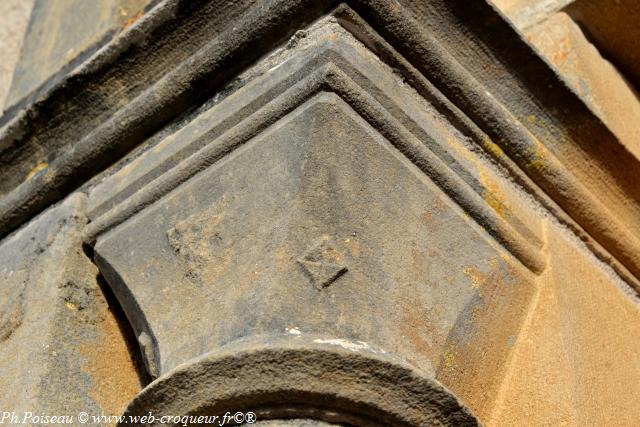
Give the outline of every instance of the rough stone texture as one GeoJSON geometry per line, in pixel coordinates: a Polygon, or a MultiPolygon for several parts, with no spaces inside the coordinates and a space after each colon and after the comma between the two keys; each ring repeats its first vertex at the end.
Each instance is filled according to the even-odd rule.
{"type": "MultiPolygon", "coordinates": [[[[582,64],[603,64],[564,15],[548,15],[561,5],[549,1],[535,13],[550,39],[570,37],[568,61],[544,59],[545,40],[537,51],[488,3],[463,0],[275,0],[255,1],[163,0],[112,39],[88,42],[105,28],[101,24],[59,42],[102,47],[91,55],[52,59],[66,63],[52,79],[10,108],[0,120],[0,258],[8,267],[0,301],[0,352],[9,349],[20,367],[10,385],[27,376],[28,387],[2,389],[11,410],[120,412],[128,399],[127,414],[183,415],[254,410],[262,425],[632,425],[638,416],[633,399],[638,393],[638,294],[640,290],[640,159],[633,154],[635,128],[610,115],[598,90],[578,92],[580,78],[597,88],[599,80],[580,77],[582,64]],[[21,339],[44,339],[50,347],[16,356],[21,339]]],[[[80,9],[97,17],[109,4],[85,2],[80,9]]],[[[630,96],[617,82],[610,95],[630,96]]]]}
{"type": "MultiPolygon", "coordinates": [[[[622,73],[601,56],[606,53],[606,46],[592,45],[588,30],[581,28],[564,13],[558,13],[553,15],[543,14],[539,19],[532,15],[519,21],[518,17],[527,17],[526,10],[539,8],[548,3],[543,1],[535,2],[497,1],[496,4],[520,30],[526,33],[528,39],[555,69],[572,91],[580,96],[585,104],[605,122],[628,152],[624,157],[637,159],[640,151],[637,125],[640,106],[637,93],[622,73]]],[[[589,9],[597,2],[567,3],[565,9],[574,12],[582,7],[589,9]]],[[[535,115],[531,115],[526,119],[537,126],[547,127],[547,123],[535,115]]],[[[600,141],[600,136],[593,134],[584,136],[579,139],[585,143],[600,141]]],[[[616,32],[616,26],[612,25],[606,28],[614,40],[627,31],[616,32]]],[[[593,178],[589,173],[580,175],[580,180],[587,185],[593,178]]],[[[592,159],[584,162],[595,168],[593,160],[602,157],[596,154],[592,159]]],[[[626,4],[611,5],[613,8],[630,7],[626,4]]],[[[563,6],[564,2],[552,3],[556,5],[553,10],[563,6]]],[[[636,49],[637,45],[629,44],[630,49],[636,49]]],[[[619,274],[626,275],[622,270],[617,269],[619,274]]],[[[606,187],[599,190],[607,193],[606,187]]],[[[597,20],[597,16],[591,17],[597,20]]]]}
{"type": "Polygon", "coordinates": [[[633,155],[640,158],[640,101],[634,88],[624,78],[600,53],[587,39],[576,23],[566,13],[559,13],[527,31],[527,38],[556,68],[566,81],[605,122],[626,146],[633,155]]]}
{"type": "Polygon", "coordinates": [[[5,0],[0,3],[0,111],[3,111],[3,107],[10,87],[15,65],[18,60],[21,49],[23,39],[27,26],[33,2],[33,0],[5,0]]]}
{"type": "Polygon", "coordinates": [[[236,151],[232,157],[177,189],[168,197],[100,238],[96,246],[98,262],[123,302],[134,300],[137,312],[128,311],[135,326],[140,317],[148,324],[136,327],[138,335],[145,330],[157,340],[155,354],[162,373],[206,351],[244,337],[263,334],[284,334],[288,327],[328,338],[343,337],[377,346],[408,359],[434,377],[439,370],[458,370],[457,375],[446,376],[454,383],[485,383],[492,377],[468,378],[468,372],[478,369],[499,370],[506,346],[484,347],[475,359],[449,360],[459,347],[484,345],[516,333],[518,313],[505,308],[520,305],[529,292],[526,277],[468,225],[435,187],[389,146],[338,97],[325,95],[312,99],[236,151]],[[321,292],[296,261],[324,239],[333,240],[327,251],[331,264],[342,264],[348,270],[321,292]],[[398,332],[411,330],[417,317],[436,311],[432,325],[409,341],[398,332]],[[468,276],[475,272],[481,276],[489,267],[496,283],[498,297],[468,276]],[[442,263],[430,264],[427,259],[443,259],[453,256],[465,267],[453,273],[442,263]],[[209,305],[168,309],[172,302],[182,298],[186,301],[209,301],[209,305]],[[144,239],[131,240],[138,230],[146,230],[144,239]],[[400,186],[407,190],[401,194],[392,190],[400,186]],[[396,313],[388,311],[389,306],[400,308],[396,313]],[[493,338],[483,337],[491,329],[493,338]]]}
{"type": "Polygon", "coordinates": [[[640,385],[640,340],[631,337],[640,337],[640,313],[637,296],[630,298],[622,292],[616,280],[607,271],[603,271],[581,246],[565,238],[565,231],[551,224],[548,230],[548,252],[550,267],[539,277],[539,290],[523,331],[514,346],[514,357],[511,363],[511,374],[505,382],[501,395],[501,403],[488,425],[505,426],[599,426],[603,425],[634,426],[640,418],[640,409],[636,403],[640,385]]]}
{"type": "Polygon", "coordinates": [[[79,231],[86,221],[83,215],[84,196],[74,195],[60,205],[52,208],[0,244],[0,374],[3,379],[0,383],[0,405],[6,411],[76,414],[80,411],[99,413],[119,412],[141,387],[136,370],[119,326],[96,281],[97,271],[82,251],[79,231]]]}
{"type": "Polygon", "coordinates": [[[66,73],[96,51],[123,29],[133,24],[142,14],[145,7],[153,0],[120,0],[98,1],[72,0],[33,0],[32,22],[24,36],[24,48],[15,68],[14,76],[4,107],[9,108],[25,97],[45,85],[51,86],[53,80],[66,73]]]}
{"type": "MultiPolygon", "coordinates": [[[[627,155],[624,147],[557,78],[500,17],[482,3],[467,8],[467,3],[438,2],[426,4],[409,2],[400,9],[384,1],[354,0],[354,4],[377,29],[372,32],[353,22],[362,39],[379,47],[376,31],[389,37],[398,53],[383,47],[384,54],[392,63],[407,61],[397,53],[407,54],[417,69],[402,70],[403,76],[419,86],[422,93],[455,119],[458,127],[541,198],[550,197],[556,215],[569,215],[569,221],[584,239],[596,239],[595,247],[603,246],[618,270],[629,282],[640,269],[639,261],[633,256],[640,244],[630,227],[637,226],[637,203],[626,203],[626,198],[639,199],[636,173],[639,160],[627,155]],[[442,22],[450,22],[450,32],[439,31],[442,22]],[[470,31],[460,31],[458,22],[463,22],[470,31]],[[425,48],[412,53],[416,44],[425,48]],[[479,54],[489,49],[493,55],[479,54]],[[539,186],[547,195],[538,194],[539,186]]],[[[208,3],[193,10],[174,0],[142,20],[70,77],[68,84],[57,86],[47,98],[19,113],[12,111],[5,119],[17,114],[3,129],[2,184],[8,193],[0,202],[0,224],[6,233],[109,164],[168,121],[210,96],[241,69],[296,29],[328,10],[334,3],[327,0],[312,4],[284,0],[267,8],[252,7],[231,26],[202,40],[201,14],[210,18],[210,26],[244,10],[242,4],[212,11],[208,3]],[[189,21],[192,31],[180,26],[180,37],[189,37],[190,44],[177,43],[175,21],[189,21]],[[140,32],[146,29],[151,38],[142,50],[137,43],[140,32]],[[188,53],[195,51],[188,66],[178,66],[188,53]],[[97,92],[110,95],[108,103],[103,96],[89,97],[80,94],[97,92]],[[123,62],[113,60],[126,53],[131,60],[123,62]],[[147,77],[139,85],[141,69],[147,77]]]]}
{"type": "Polygon", "coordinates": [[[495,0],[494,4],[521,31],[525,34],[527,39],[554,67],[566,82],[609,127],[636,158],[640,157],[640,129],[637,125],[640,120],[640,102],[637,91],[637,72],[632,71],[635,64],[640,62],[634,59],[640,54],[637,31],[638,12],[634,2],[606,1],[543,1],[495,0]]]}
{"type": "Polygon", "coordinates": [[[602,0],[598,1],[584,0],[577,0],[566,9],[573,19],[583,27],[589,39],[593,41],[605,55],[621,69],[636,86],[636,88],[640,87],[640,24],[640,11],[636,0],[602,0]]]}
{"type": "Polygon", "coordinates": [[[490,0],[494,5],[511,20],[518,29],[525,31],[534,26],[544,21],[557,12],[561,10],[576,1],[574,0],[490,0]]]}

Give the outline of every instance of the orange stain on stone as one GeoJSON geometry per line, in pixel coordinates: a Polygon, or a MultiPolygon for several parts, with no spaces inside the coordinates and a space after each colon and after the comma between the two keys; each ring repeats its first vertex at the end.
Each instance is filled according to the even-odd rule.
{"type": "Polygon", "coordinates": [[[103,409],[104,414],[113,415],[120,415],[124,410],[126,406],[139,392],[144,387],[139,379],[137,366],[132,357],[126,341],[111,310],[105,307],[101,322],[98,326],[99,337],[94,341],[86,343],[80,347],[80,353],[87,359],[82,369],[92,380],[92,388],[88,395],[103,409]]]}

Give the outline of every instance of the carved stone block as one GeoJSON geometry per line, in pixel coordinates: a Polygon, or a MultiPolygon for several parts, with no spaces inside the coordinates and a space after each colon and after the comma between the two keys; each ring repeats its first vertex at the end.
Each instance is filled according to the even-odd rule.
{"type": "MultiPolygon", "coordinates": [[[[280,0],[219,2],[208,0],[134,1],[132,10],[147,6],[147,12],[94,44],[99,28],[77,41],[96,55],[79,57],[71,73],[51,74],[62,59],[57,56],[44,71],[52,80],[23,76],[16,90],[31,91],[0,117],[0,193],[0,378],[0,403],[15,411],[86,411],[91,413],[137,415],[219,415],[250,410],[262,425],[488,426],[541,424],[624,425],[638,416],[630,400],[615,397],[640,382],[632,357],[639,352],[637,294],[640,289],[640,162],[489,3],[458,0],[280,0]]],[[[89,16],[109,6],[82,4],[89,16]]]]}

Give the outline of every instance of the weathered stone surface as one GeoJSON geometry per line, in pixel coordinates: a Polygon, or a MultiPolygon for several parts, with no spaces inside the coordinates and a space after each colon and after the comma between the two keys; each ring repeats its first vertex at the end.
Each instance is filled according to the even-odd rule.
{"type": "MultiPolygon", "coordinates": [[[[118,289],[124,304],[133,299],[141,312],[128,313],[132,319],[144,318],[156,341],[161,373],[235,339],[256,335],[285,334],[288,327],[330,338],[345,337],[370,343],[413,360],[417,366],[434,375],[447,352],[492,328],[475,331],[472,317],[493,317],[503,327],[502,311],[489,308],[495,303],[504,308],[510,304],[484,300],[479,287],[489,284],[473,283],[462,268],[452,272],[446,263],[432,260],[453,258],[477,273],[492,265],[503,298],[528,293],[525,276],[521,276],[452,208],[444,195],[422,178],[412,165],[399,156],[337,97],[322,95],[296,110],[216,167],[199,176],[97,241],[98,262],[110,282],[118,289]],[[335,258],[349,270],[319,293],[295,261],[323,236],[336,240],[335,258]],[[402,333],[410,305],[411,316],[439,310],[431,332],[409,347],[402,333]],[[415,346],[422,342],[433,343],[417,352],[415,346]],[[192,230],[175,238],[176,228],[192,230]],[[407,192],[393,191],[401,185],[407,192]]],[[[501,347],[484,349],[493,364],[500,359],[501,347]]]]}
{"type": "MultiPolygon", "coordinates": [[[[634,254],[640,243],[628,228],[637,224],[637,205],[624,202],[625,197],[640,198],[635,182],[638,160],[625,154],[623,145],[606,129],[517,36],[513,29],[481,2],[468,7],[468,3],[436,2],[427,4],[407,2],[399,9],[384,1],[354,0],[353,5],[380,34],[389,38],[394,48],[383,47],[384,56],[396,64],[393,48],[407,56],[416,68],[402,75],[422,88],[423,95],[436,100],[443,110],[460,109],[465,113],[455,119],[458,126],[528,187],[527,191],[536,192],[539,185],[560,208],[555,214],[569,216],[577,231],[594,239],[616,258],[616,269],[630,281],[640,268],[634,254]],[[452,23],[448,31],[440,31],[443,21],[452,23]],[[458,21],[463,22],[470,31],[459,31],[458,21]],[[411,53],[415,45],[424,47],[418,52],[411,53]],[[515,79],[509,70],[517,70],[519,77],[515,79]],[[478,54],[489,49],[493,55],[478,54]],[[497,35],[489,41],[486,34],[497,35]]],[[[6,233],[104,167],[181,112],[203,101],[247,64],[302,25],[329,10],[334,4],[328,0],[310,4],[284,0],[282,4],[244,9],[240,3],[222,10],[180,8],[181,2],[170,2],[138,23],[141,28],[129,32],[75,74],[68,85],[57,88],[51,96],[5,126],[2,139],[5,146],[14,148],[6,158],[6,174],[1,181],[8,193],[0,202],[0,219],[6,233]],[[208,26],[241,13],[237,25],[214,33],[218,37],[206,46],[200,13],[210,18],[208,26]],[[139,50],[134,42],[145,27],[162,48],[139,50]],[[80,95],[91,81],[105,93],[114,94],[113,102],[80,95]],[[190,44],[177,43],[172,33],[176,19],[194,25],[193,33],[181,27],[180,37],[189,37],[190,44]],[[127,82],[146,82],[117,89],[111,75],[131,72],[127,82]],[[124,69],[112,61],[125,52],[131,57],[124,69]],[[166,62],[150,60],[147,55],[159,55],[167,49],[166,62]],[[46,111],[57,119],[41,121],[38,111],[46,111]],[[180,61],[195,51],[189,66],[179,67],[180,61]],[[173,52],[165,40],[175,41],[179,52],[173,52]],[[60,145],[74,140],[72,151],[60,145]],[[54,161],[42,160],[42,149],[54,161]],[[34,118],[26,128],[26,116],[34,118]],[[73,112],[82,111],[82,121],[73,112]],[[138,74],[146,66],[146,75],[138,74]],[[25,155],[28,161],[17,160],[25,155]]],[[[365,43],[381,46],[369,32],[346,16],[346,25],[357,27],[365,43]]]]}
{"type": "Polygon", "coordinates": [[[83,214],[84,196],[74,195],[59,206],[53,207],[0,244],[0,377],[0,405],[4,411],[76,415],[80,410],[95,413],[121,411],[126,403],[140,388],[138,377],[121,331],[96,281],[97,272],[82,251],[80,231],[85,222],[83,214]]]}
{"type": "MultiPolygon", "coordinates": [[[[509,341],[516,335],[532,289],[522,264],[492,246],[494,237],[504,244],[528,267],[537,271],[538,225],[534,217],[522,215],[524,202],[503,180],[458,142],[453,127],[423,104],[411,102],[413,95],[376,58],[335,23],[328,21],[307,33],[297,52],[286,52],[285,61],[231,96],[91,190],[89,240],[96,240],[96,262],[114,287],[139,336],[145,337],[148,365],[155,376],[238,339],[262,335],[280,337],[296,332],[317,335],[326,340],[344,339],[366,342],[408,359],[432,378],[440,379],[476,410],[487,412],[492,405],[486,391],[499,385],[509,341]],[[301,266],[300,260],[319,263],[322,258],[331,265],[322,286],[301,266]],[[440,313],[426,332],[414,331],[421,318],[432,312],[440,313]],[[480,235],[448,195],[490,232],[480,235]],[[430,141],[431,154],[412,142],[417,135],[430,141]],[[174,304],[174,300],[206,301],[190,308],[174,304]],[[372,94],[386,109],[373,110],[372,94]],[[518,246],[518,239],[530,241],[530,246],[518,246]],[[388,313],[388,306],[398,307],[398,314],[388,313]],[[454,271],[446,259],[457,259],[454,271]]],[[[270,67],[279,57],[265,60],[270,67]]]]}
{"type": "Polygon", "coordinates": [[[640,100],[632,85],[615,69],[587,39],[577,24],[566,13],[559,13],[527,31],[527,38],[557,69],[567,82],[610,128],[618,136],[620,140],[635,157],[640,158],[640,124],[640,100]]]}
{"type": "Polygon", "coordinates": [[[15,66],[19,56],[25,31],[28,23],[31,9],[33,4],[33,0],[6,0],[0,3],[0,111],[4,111],[5,99],[9,90],[15,66]]]}
{"type": "Polygon", "coordinates": [[[24,37],[23,53],[15,67],[14,77],[4,107],[10,107],[44,86],[50,86],[54,81],[93,54],[121,31],[134,23],[143,14],[145,7],[153,0],[124,0],[102,1],[67,0],[60,1],[34,0],[30,27],[24,37]]]}
{"type": "Polygon", "coordinates": [[[636,88],[640,87],[640,24],[640,12],[636,0],[602,0],[598,1],[582,0],[575,0],[566,10],[585,30],[589,38],[597,44],[600,50],[622,70],[634,84],[636,88]]]}
{"type": "Polygon", "coordinates": [[[10,410],[119,413],[129,399],[125,415],[216,415],[252,410],[262,425],[620,425],[633,424],[632,396],[640,390],[636,364],[640,255],[640,162],[617,120],[609,120],[562,76],[487,3],[458,0],[327,0],[207,1],[164,0],[67,75],[64,70],[51,85],[13,106],[0,121],[0,259],[10,267],[0,292],[0,352],[38,339],[50,346],[16,358],[29,386],[19,390],[13,377],[6,399],[10,410]]]}
{"type": "Polygon", "coordinates": [[[640,418],[640,408],[635,404],[640,387],[640,340],[632,338],[640,335],[640,305],[637,295],[629,296],[616,276],[600,266],[582,245],[573,242],[559,226],[550,224],[548,231],[549,268],[539,278],[539,290],[532,310],[520,336],[514,344],[514,357],[495,414],[488,425],[505,426],[564,426],[607,425],[634,426],[640,418]]]}
{"type": "Polygon", "coordinates": [[[534,26],[543,22],[575,1],[576,0],[491,0],[491,3],[495,5],[501,12],[505,14],[514,25],[523,32],[534,26]]]}
{"type": "Polygon", "coordinates": [[[220,351],[178,368],[168,376],[156,381],[135,399],[127,410],[128,414],[158,413],[187,414],[222,414],[239,410],[252,410],[258,420],[281,419],[282,425],[291,425],[286,418],[297,418],[305,420],[298,425],[424,426],[479,426],[478,422],[450,393],[409,365],[362,343],[345,340],[330,340],[309,336],[296,335],[293,339],[250,340],[226,346],[220,351]],[[314,419],[326,421],[319,423],[309,422],[314,419]]]}
{"type": "MultiPolygon", "coordinates": [[[[633,84],[628,81],[633,76],[623,73],[625,68],[617,68],[609,62],[612,58],[609,52],[612,44],[618,44],[617,50],[627,37],[633,39],[632,30],[621,29],[629,26],[628,22],[635,22],[633,18],[634,11],[626,4],[614,4],[610,2],[570,1],[563,0],[553,1],[537,1],[499,0],[494,3],[514,24],[546,59],[552,64],[560,76],[609,127],[636,159],[640,156],[640,131],[636,123],[640,122],[640,101],[633,84]],[[589,29],[592,25],[598,27],[599,35],[595,40],[589,29]],[[610,23],[606,26],[597,20],[610,19],[610,23]],[[630,12],[622,18],[621,8],[630,12]],[[614,20],[618,25],[611,25],[614,20]]],[[[626,46],[631,59],[638,46],[626,46]]]]}

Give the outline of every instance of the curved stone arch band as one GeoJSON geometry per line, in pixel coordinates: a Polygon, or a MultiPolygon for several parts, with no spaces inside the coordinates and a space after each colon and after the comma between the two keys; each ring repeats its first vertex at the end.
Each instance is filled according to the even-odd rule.
{"type": "Polygon", "coordinates": [[[151,414],[157,417],[164,415],[222,415],[228,412],[251,411],[256,414],[258,422],[273,419],[305,419],[358,426],[480,426],[479,422],[458,399],[435,380],[427,377],[418,370],[403,362],[359,344],[350,345],[347,340],[311,340],[304,336],[285,339],[254,340],[227,346],[220,351],[208,354],[177,368],[152,383],[133,400],[125,412],[125,416],[151,414]]]}

